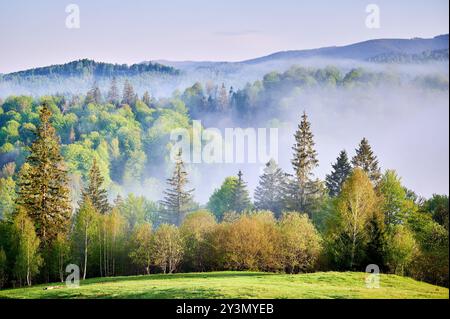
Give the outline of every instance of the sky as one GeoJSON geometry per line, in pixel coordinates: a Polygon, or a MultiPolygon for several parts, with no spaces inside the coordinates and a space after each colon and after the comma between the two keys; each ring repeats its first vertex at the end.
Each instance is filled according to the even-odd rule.
{"type": "Polygon", "coordinates": [[[432,37],[449,32],[449,0],[317,0],[311,1],[289,0],[268,1],[264,0],[231,0],[223,1],[201,0],[146,0],[119,1],[115,0],[73,0],[69,1],[53,0],[30,1],[26,0],[0,0],[0,74],[41,66],[64,63],[83,58],[93,59],[97,61],[129,64],[152,60],[238,61],[257,57],[284,50],[305,49],[337,45],[343,45],[375,38],[393,38],[432,37]],[[366,28],[366,6],[372,3],[378,5],[380,12],[380,29],[366,28]],[[78,5],[80,12],[80,28],[66,28],[66,7],[69,3],[78,5]]]}

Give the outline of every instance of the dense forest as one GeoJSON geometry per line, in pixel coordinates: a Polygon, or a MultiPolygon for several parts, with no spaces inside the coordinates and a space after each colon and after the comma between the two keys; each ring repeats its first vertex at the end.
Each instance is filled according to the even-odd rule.
{"type": "MultiPolygon", "coordinates": [[[[95,81],[86,95],[10,96],[0,103],[0,286],[9,287],[64,279],[66,264],[79,264],[83,278],[159,272],[227,270],[257,270],[294,273],[321,270],[364,270],[368,264],[377,264],[383,272],[409,276],[448,287],[448,195],[436,195],[426,200],[405,187],[394,170],[383,170],[363,131],[353,157],[342,150],[323,181],[313,174],[319,164],[314,137],[314,124],[304,112],[293,135],[296,143],[282,152],[291,156],[292,174],[287,173],[271,159],[260,176],[252,199],[248,190],[246,172],[240,170],[225,179],[219,188],[210,190],[210,198],[204,206],[196,202],[191,181],[190,169],[179,154],[175,163],[170,162],[168,153],[173,143],[168,137],[174,128],[191,129],[192,119],[202,118],[207,125],[213,123],[217,115],[244,124],[277,118],[285,106],[282,101],[294,91],[326,87],[346,90],[384,86],[403,80],[384,73],[355,69],[343,74],[337,68],[311,69],[294,67],[283,73],[271,72],[262,79],[239,89],[208,83],[196,83],[182,92],[177,91],[170,97],[157,99],[148,92],[139,95],[131,83],[125,79],[122,88],[114,78],[104,93],[95,81]],[[132,192],[138,186],[154,193],[153,200],[132,192]]],[[[419,76],[409,80],[408,85],[430,86],[435,90],[448,90],[448,78],[428,78],[419,76]]]]}

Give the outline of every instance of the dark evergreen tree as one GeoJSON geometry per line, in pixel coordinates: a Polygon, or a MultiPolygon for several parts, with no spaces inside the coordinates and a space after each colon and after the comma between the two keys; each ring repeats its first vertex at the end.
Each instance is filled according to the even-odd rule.
{"type": "Polygon", "coordinates": [[[311,214],[309,210],[312,206],[316,196],[319,191],[319,183],[314,178],[313,170],[318,166],[317,153],[314,147],[315,145],[313,138],[314,136],[311,131],[311,126],[308,120],[305,111],[302,116],[302,119],[295,134],[295,143],[292,150],[294,151],[292,163],[295,174],[294,175],[294,184],[290,184],[291,199],[290,201],[291,205],[290,209],[311,214]]]}
{"type": "Polygon", "coordinates": [[[385,271],[386,266],[386,262],[385,258],[386,254],[387,240],[383,222],[380,219],[375,213],[370,219],[367,231],[368,233],[368,241],[365,250],[365,257],[366,259],[365,264],[375,264],[380,267],[380,271],[385,271]]]}
{"type": "Polygon", "coordinates": [[[328,175],[326,177],[326,185],[330,196],[333,197],[337,196],[340,192],[342,185],[350,173],[351,171],[351,166],[348,159],[346,151],[342,150],[339,155],[335,164],[332,164],[333,171],[328,175]]]}
{"type": "Polygon", "coordinates": [[[181,225],[185,215],[192,205],[193,200],[193,194],[194,189],[186,190],[186,186],[189,182],[187,173],[185,169],[184,163],[182,159],[181,149],[176,159],[175,166],[173,174],[171,178],[167,179],[168,187],[164,192],[165,196],[164,200],[160,202],[165,208],[170,215],[174,216],[175,224],[181,225]]]}
{"type": "Polygon", "coordinates": [[[380,179],[381,176],[380,169],[378,166],[378,161],[371,148],[367,139],[363,138],[360,143],[356,151],[356,155],[352,159],[352,163],[354,168],[358,167],[364,170],[369,177],[372,182],[376,184],[380,179]]]}
{"type": "Polygon", "coordinates": [[[119,90],[118,90],[116,78],[114,77],[111,82],[107,97],[107,102],[117,106],[119,103],[119,90]]]}
{"type": "Polygon", "coordinates": [[[286,188],[287,184],[287,174],[280,168],[278,166],[274,160],[270,160],[266,165],[263,175],[260,178],[259,184],[255,190],[255,208],[259,210],[269,210],[273,212],[277,218],[280,216],[284,208],[286,188]]]}
{"type": "Polygon", "coordinates": [[[237,213],[241,213],[247,210],[251,207],[251,202],[247,188],[246,184],[242,177],[243,175],[242,171],[239,170],[238,175],[237,174],[238,178],[236,185],[233,190],[232,197],[232,210],[236,212],[237,213]]]}
{"type": "Polygon", "coordinates": [[[85,203],[88,197],[93,206],[99,213],[103,214],[107,214],[110,210],[110,206],[108,202],[108,195],[106,190],[102,188],[103,182],[104,184],[104,179],[100,172],[99,168],[95,159],[94,158],[92,166],[89,173],[89,179],[87,187],[83,190],[82,195],[82,202],[85,203]]]}
{"type": "Polygon", "coordinates": [[[30,154],[21,170],[19,178],[19,185],[17,203],[20,208],[24,209],[35,225],[37,234],[41,241],[41,245],[46,248],[55,240],[58,233],[66,232],[68,228],[71,211],[71,207],[68,183],[68,179],[64,161],[60,153],[60,142],[55,130],[50,121],[51,113],[48,107],[44,105],[40,112],[40,125],[37,130],[37,137],[30,147],[30,154]]]}

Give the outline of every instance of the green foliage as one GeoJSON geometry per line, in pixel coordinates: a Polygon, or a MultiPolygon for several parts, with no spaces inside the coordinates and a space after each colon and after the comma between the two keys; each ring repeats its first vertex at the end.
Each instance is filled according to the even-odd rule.
{"type": "Polygon", "coordinates": [[[153,262],[165,273],[172,273],[176,270],[182,259],[183,251],[183,240],[177,227],[173,225],[163,224],[155,231],[153,238],[152,245],[153,262]]]}
{"type": "Polygon", "coordinates": [[[31,286],[33,276],[37,274],[42,263],[42,259],[38,251],[40,241],[36,234],[32,220],[27,215],[27,213],[24,209],[20,208],[13,221],[14,226],[14,241],[17,246],[16,251],[17,252],[15,261],[14,272],[20,283],[24,281],[29,286],[31,286]]]}
{"type": "Polygon", "coordinates": [[[4,177],[0,178],[0,220],[5,219],[10,220],[15,210],[16,191],[15,190],[16,184],[14,180],[10,177],[4,177]]]}
{"type": "Polygon", "coordinates": [[[152,238],[151,234],[152,230],[152,225],[148,223],[143,223],[135,228],[132,237],[132,249],[130,253],[130,257],[133,263],[139,267],[144,269],[146,274],[150,274],[150,268],[152,261],[151,249],[152,247],[152,238]]]}
{"type": "Polygon", "coordinates": [[[381,179],[377,188],[382,198],[381,209],[384,215],[385,222],[388,227],[393,225],[402,224],[406,221],[408,214],[414,211],[414,203],[410,200],[407,199],[405,190],[401,183],[400,179],[394,170],[387,170],[381,179]]]}
{"type": "Polygon", "coordinates": [[[448,232],[449,218],[449,199],[447,195],[443,195],[433,194],[432,198],[424,202],[420,210],[430,213],[434,221],[445,227],[448,232]]]}
{"type": "Polygon", "coordinates": [[[50,122],[51,113],[48,107],[44,106],[40,112],[40,117],[41,123],[38,129],[37,138],[30,147],[31,154],[27,159],[27,163],[21,168],[18,184],[19,188],[17,202],[20,208],[24,210],[32,220],[36,228],[37,234],[44,247],[48,247],[55,238],[58,233],[67,229],[71,211],[71,206],[69,196],[68,179],[63,159],[60,153],[60,147],[59,140],[53,127],[50,122]]]}

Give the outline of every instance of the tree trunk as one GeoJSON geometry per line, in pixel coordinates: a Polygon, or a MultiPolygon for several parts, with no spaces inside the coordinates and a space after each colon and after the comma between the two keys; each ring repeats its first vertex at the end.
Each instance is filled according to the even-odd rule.
{"type": "Polygon", "coordinates": [[[87,265],[87,251],[88,253],[87,245],[88,237],[87,232],[87,228],[86,226],[85,233],[85,239],[84,256],[84,266],[83,279],[84,281],[86,277],[87,265]]]}

